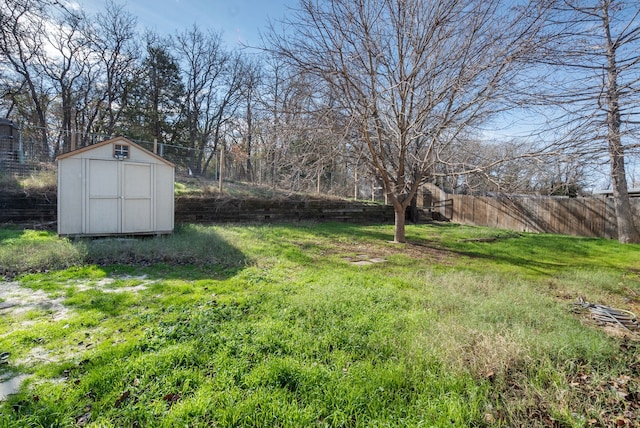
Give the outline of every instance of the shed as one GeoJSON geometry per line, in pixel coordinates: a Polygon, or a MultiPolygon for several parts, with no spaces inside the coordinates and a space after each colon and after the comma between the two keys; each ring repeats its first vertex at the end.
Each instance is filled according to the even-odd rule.
{"type": "Polygon", "coordinates": [[[57,204],[58,234],[64,236],[96,236],[150,234],[167,234],[173,232],[174,220],[174,180],[175,166],[164,159],[123,137],[117,137],[58,156],[58,181],[57,204]]]}

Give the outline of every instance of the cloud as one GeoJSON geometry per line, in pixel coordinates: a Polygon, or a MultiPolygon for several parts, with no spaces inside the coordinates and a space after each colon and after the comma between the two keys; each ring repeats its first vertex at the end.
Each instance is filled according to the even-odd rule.
{"type": "Polygon", "coordinates": [[[62,0],[60,3],[66,8],[70,10],[79,11],[82,9],[80,3],[76,1],[62,0]]]}

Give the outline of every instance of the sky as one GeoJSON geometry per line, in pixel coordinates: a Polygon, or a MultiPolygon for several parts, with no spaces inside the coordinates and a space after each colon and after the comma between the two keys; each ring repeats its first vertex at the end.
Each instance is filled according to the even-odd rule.
{"type": "MultiPolygon", "coordinates": [[[[162,34],[173,34],[191,27],[194,23],[204,30],[211,30],[222,33],[222,37],[229,48],[234,48],[242,45],[255,46],[260,44],[260,32],[264,33],[267,29],[269,20],[276,21],[281,18],[287,13],[289,8],[296,5],[296,0],[115,0],[115,4],[122,4],[128,12],[137,17],[139,31],[148,28],[162,34]]],[[[105,0],[77,0],[78,5],[92,16],[104,8],[105,0]]]]}

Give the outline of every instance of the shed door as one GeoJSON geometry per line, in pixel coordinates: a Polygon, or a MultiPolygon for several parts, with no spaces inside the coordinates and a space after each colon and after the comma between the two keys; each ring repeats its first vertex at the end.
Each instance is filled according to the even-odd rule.
{"type": "Polygon", "coordinates": [[[86,233],[98,234],[107,233],[119,233],[121,226],[120,216],[121,204],[119,162],[90,159],[87,170],[88,178],[88,199],[86,233]]]}
{"type": "Polygon", "coordinates": [[[153,213],[152,206],[152,171],[151,164],[145,164],[123,163],[122,198],[122,233],[145,232],[152,231],[152,227],[153,223],[152,218],[153,213]]]}
{"type": "Polygon", "coordinates": [[[152,205],[153,185],[151,164],[124,162],[105,160],[89,159],[87,167],[88,181],[88,194],[86,224],[85,233],[92,234],[106,234],[152,232],[154,226],[152,205]]]}

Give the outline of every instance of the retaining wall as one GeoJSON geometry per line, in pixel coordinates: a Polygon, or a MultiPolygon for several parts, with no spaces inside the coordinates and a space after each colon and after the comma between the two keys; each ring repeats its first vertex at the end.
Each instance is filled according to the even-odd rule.
{"type": "MultiPolygon", "coordinates": [[[[259,222],[296,221],[308,220],[323,221],[341,221],[357,223],[384,223],[393,222],[394,217],[393,207],[363,202],[339,200],[310,200],[305,201],[285,200],[210,198],[202,197],[177,196],[175,200],[175,223],[259,222]]],[[[0,192],[0,224],[26,224],[55,227],[57,219],[57,201],[55,192],[30,195],[22,192],[0,192]]]]}

